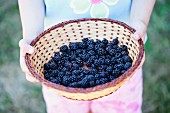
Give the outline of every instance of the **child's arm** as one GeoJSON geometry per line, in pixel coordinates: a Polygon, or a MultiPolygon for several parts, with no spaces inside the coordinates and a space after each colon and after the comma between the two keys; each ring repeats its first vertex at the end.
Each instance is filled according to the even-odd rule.
{"type": "Polygon", "coordinates": [[[18,0],[19,7],[20,11],[21,21],[22,22],[23,38],[19,43],[20,49],[20,64],[23,71],[24,72],[25,72],[27,80],[32,81],[36,81],[31,75],[27,68],[26,64],[25,63],[25,53],[33,53],[34,49],[34,48],[29,45],[33,39],[35,39],[37,35],[43,31],[44,27],[44,22],[45,10],[45,6],[43,0],[18,0]]]}
{"type": "Polygon", "coordinates": [[[134,38],[138,40],[140,38],[142,38],[144,40],[146,32],[147,26],[148,26],[148,22],[149,22],[152,11],[153,8],[156,0],[133,0],[132,4],[130,18],[132,28],[133,26],[136,30],[136,33],[134,34],[134,38]]]}

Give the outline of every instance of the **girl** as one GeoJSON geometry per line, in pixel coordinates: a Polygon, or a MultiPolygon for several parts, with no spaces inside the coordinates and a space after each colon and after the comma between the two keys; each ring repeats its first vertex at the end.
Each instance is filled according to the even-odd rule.
{"type": "MultiPolygon", "coordinates": [[[[83,18],[89,18],[93,17],[98,18],[108,18],[118,20],[127,23],[132,27],[136,29],[136,33],[132,37],[137,40],[141,37],[145,42],[145,36],[147,27],[154,4],[156,0],[59,0],[18,0],[20,12],[23,31],[23,39],[21,39],[19,43],[20,49],[20,64],[23,71],[25,72],[27,80],[34,82],[39,82],[32,77],[26,66],[24,57],[26,53],[32,54],[34,52],[34,48],[29,45],[32,40],[39,34],[51,26],[63,21],[74,19],[83,18]]],[[[90,101],[78,101],[66,99],[66,98],[59,95],[43,86],[43,92],[44,98],[46,102],[47,108],[47,113],[87,113],[91,110],[94,113],[141,113],[142,99],[142,89],[143,91],[142,82],[142,69],[139,69],[133,77],[128,81],[119,89],[114,93],[110,95],[96,100],[90,101]]]]}

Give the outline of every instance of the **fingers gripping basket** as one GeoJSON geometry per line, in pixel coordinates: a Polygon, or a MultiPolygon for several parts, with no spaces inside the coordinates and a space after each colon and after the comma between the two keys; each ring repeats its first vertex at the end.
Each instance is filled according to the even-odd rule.
{"type": "Polygon", "coordinates": [[[31,72],[33,76],[37,79],[43,84],[52,89],[58,93],[68,98],[76,100],[91,100],[99,98],[110,94],[116,91],[125,81],[129,80],[138,68],[140,68],[144,60],[144,54],[143,43],[141,39],[139,41],[135,41],[132,37],[132,34],[136,31],[127,25],[126,24],[121,22],[108,19],[98,19],[92,18],[90,19],[85,19],[73,20],[61,23],[56,25],[45,31],[36,38],[36,39],[32,41],[31,45],[35,48],[35,52],[31,55],[27,54],[26,57],[26,63],[30,72],[31,72]],[[43,65],[49,61],[54,54],[54,52],[59,51],[59,47],[63,45],[64,44],[68,45],[70,41],[71,42],[77,42],[82,40],[82,38],[86,38],[95,39],[93,40],[106,38],[110,41],[114,39],[114,38],[118,38],[119,41],[119,45],[125,44],[128,48],[129,54],[133,61],[132,66],[129,70],[119,77],[110,82],[90,88],[82,89],[84,88],[71,88],[60,85],[55,84],[44,79],[43,70],[43,65]]]}

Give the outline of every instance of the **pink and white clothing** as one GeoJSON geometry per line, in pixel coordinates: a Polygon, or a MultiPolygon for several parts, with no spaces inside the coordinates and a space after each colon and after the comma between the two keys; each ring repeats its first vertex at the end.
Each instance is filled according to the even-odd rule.
{"type": "MultiPolygon", "coordinates": [[[[92,113],[142,113],[141,107],[142,105],[142,95],[143,87],[142,82],[143,84],[142,77],[142,69],[139,69],[130,80],[126,82],[123,86],[114,93],[110,95],[96,100],[90,101],[77,101],[68,99],[59,95],[55,92],[46,88],[47,87],[43,87],[43,93],[44,97],[47,107],[47,112],[50,113],[87,113],[91,109],[92,113]]],[[[46,9],[45,25],[45,29],[46,29],[60,22],[68,20],[83,18],[89,18],[93,17],[98,18],[108,18],[117,20],[122,21],[128,24],[131,7],[132,0],[44,0],[45,5],[46,9]]]]}

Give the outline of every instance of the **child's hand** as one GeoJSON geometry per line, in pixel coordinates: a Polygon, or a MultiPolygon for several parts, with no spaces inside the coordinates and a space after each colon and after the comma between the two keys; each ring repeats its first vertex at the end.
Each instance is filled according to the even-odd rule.
{"type": "Polygon", "coordinates": [[[20,53],[20,65],[22,70],[26,75],[26,79],[31,82],[38,82],[38,80],[37,80],[32,76],[27,67],[25,61],[25,54],[27,53],[32,54],[34,52],[34,48],[27,43],[26,40],[22,39],[19,41],[20,53]]]}
{"type": "Polygon", "coordinates": [[[142,42],[145,42],[145,38],[146,32],[147,27],[145,23],[139,20],[133,20],[132,22],[131,20],[131,24],[130,22],[131,27],[135,29],[137,31],[133,34],[133,38],[136,40],[139,40],[140,38],[144,41],[142,42]]]}

